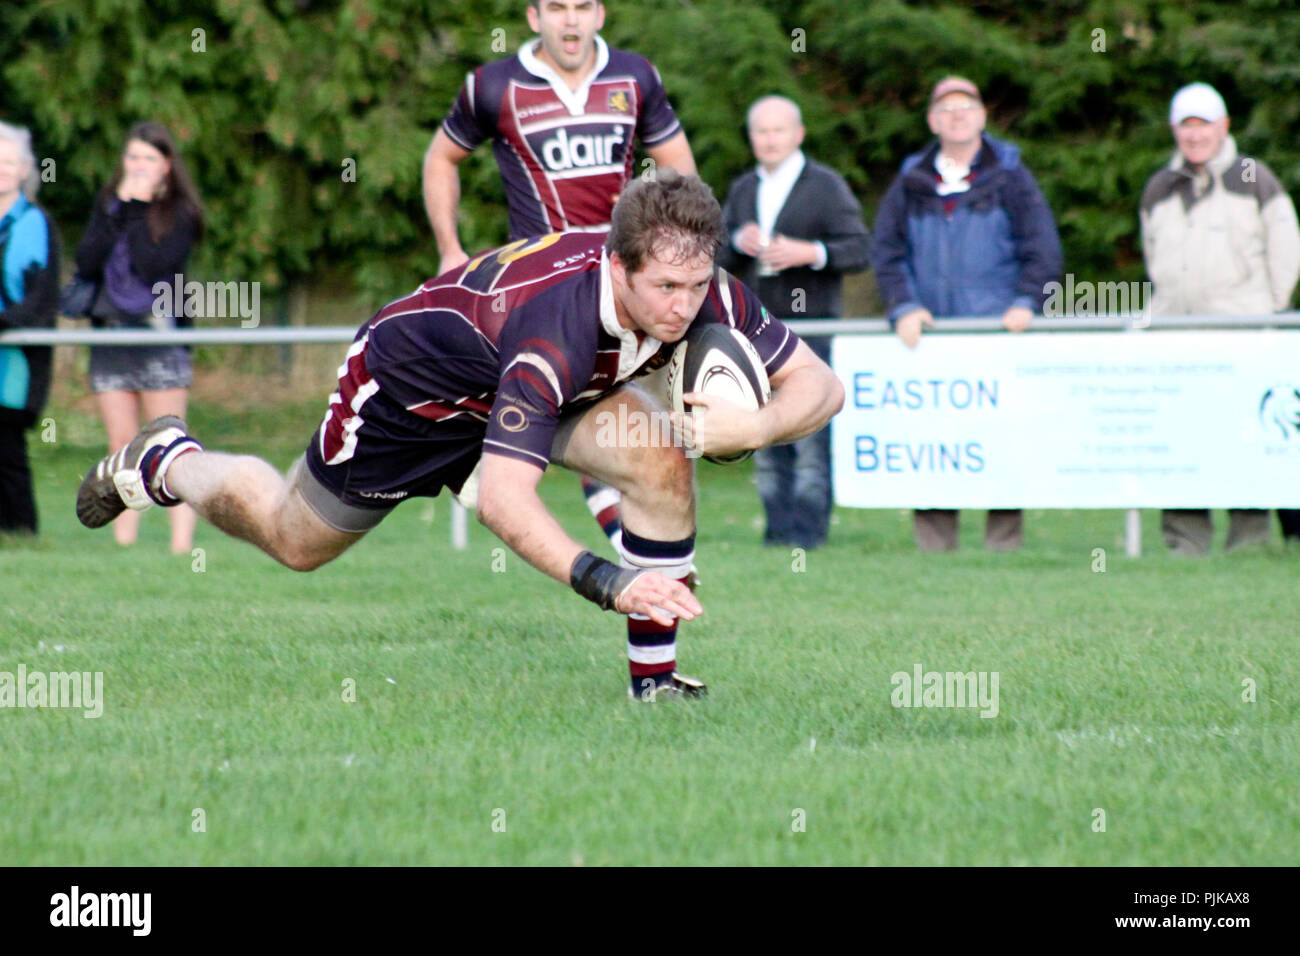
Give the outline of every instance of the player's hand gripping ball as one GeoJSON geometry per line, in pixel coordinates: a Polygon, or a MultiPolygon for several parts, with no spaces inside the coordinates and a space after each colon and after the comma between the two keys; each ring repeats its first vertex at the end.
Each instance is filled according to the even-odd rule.
{"type": "MultiPolygon", "coordinates": [[[[716,323],[694,323],[677,345],[668,364],[667,379],[670,404],[673,410],[684,414],[692,409],[683,402],[683,394],[694,392],[722,398],[747,411],[757,411],[771,399],[771,388],[763,363],[747,337],[731,327],[716,323]]],[[[728,464],[746,460],[752,453],[749,449],[729,456],[704,456],[707,460],[719,464],[728,464]]]]}

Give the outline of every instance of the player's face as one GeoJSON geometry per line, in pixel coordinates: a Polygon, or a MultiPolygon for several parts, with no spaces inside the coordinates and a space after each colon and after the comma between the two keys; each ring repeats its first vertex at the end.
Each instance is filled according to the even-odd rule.
{"type": "Polygon", "coordinates": [[[530,27],[541,36],[542,49],[538,57],[562,73],[585,73],[593,64],[595,53],[595,36],[603,25],[605,14],[603,5],[593,0],[541,0],[537,7],[530,4],[527,14],[530,27]]]}
{"type": "Polygon", "coordinates": [[[1219,152],[1228,134],[1229,121],[1226,117],[1211,123],[1199,118],[1188,118],[1172,129],[1178,147],[1186,162],[1194,166],[1202,166],[1214,158],[1219,152]]]}
{"type": "Polygon", "coordinates": [[[637,273],[628,274],[616,254],[611,256],[611,273],[621,326],[642,333],[661,342],[675,342],[682,338],[701,307],[714,273],[714,261],[706,256],[689,262],[667,262],[653,254],[637,273]]]}
{"type": "Polygon", "coordinates": [[[985,125],[986,113],[979,101],[963,92],[953,92],[943,97],[929,109],[928,119],[931,131],[939,137],[943,146],[951,147],[968,145],[978,140],[985,125]]]}
{"type": "Polygon", "coordinates": [[[773,103],[760,107],[753,115],[749,129],[750,140],[756,159],[768,170],[775,169],[798,149],[804,139],[804,128],[793,111],[787,104],[773,103]]]}

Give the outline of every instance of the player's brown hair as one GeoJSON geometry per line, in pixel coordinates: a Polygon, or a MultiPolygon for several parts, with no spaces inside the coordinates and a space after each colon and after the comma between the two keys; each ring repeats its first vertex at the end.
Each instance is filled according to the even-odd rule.
{"type": "Polygon", "coordinates": [[[696,175],[682,175],[670,168],[655,171],[655,175],[638,177],[624,189],[612,213],[606,248],[609,253],[616,253],[630,274],[638,272],[655,252],[662,258],[666,252],[671,262],[690,262],[703,257],[714,258],[727,237],[721,208],[709,187],[696,175]]]}

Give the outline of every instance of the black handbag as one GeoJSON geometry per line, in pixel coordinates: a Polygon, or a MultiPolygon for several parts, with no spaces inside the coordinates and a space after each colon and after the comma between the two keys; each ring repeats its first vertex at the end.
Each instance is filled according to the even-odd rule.
{"type": "Polygon", "coordinates": [[[60,293],[60,311],[63,315],[73,318],[83,318],[90,317],[93,304],[100,287],[100,283],[77,275],[70,280],[60,293]]]}

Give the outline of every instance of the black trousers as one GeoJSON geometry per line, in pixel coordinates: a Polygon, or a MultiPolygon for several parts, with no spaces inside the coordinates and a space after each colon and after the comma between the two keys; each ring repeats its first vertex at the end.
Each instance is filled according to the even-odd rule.
{"type": "Polygon", "coordinates": [[[37,517],[24,428],[18,425],[0,421],[0,533],[37,533],[37,517]]]}

